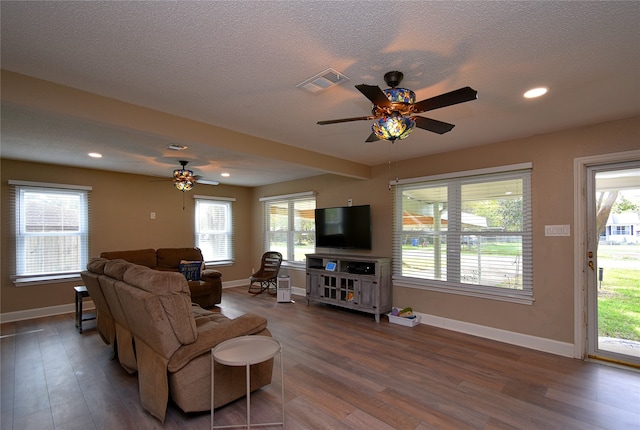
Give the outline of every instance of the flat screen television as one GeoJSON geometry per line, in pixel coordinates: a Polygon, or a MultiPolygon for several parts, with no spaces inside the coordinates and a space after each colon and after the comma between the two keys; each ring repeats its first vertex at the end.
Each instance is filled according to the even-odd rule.
{"type": "Polygon", "coordinates": [[[315,209],[316,237],[316,247],[348,249],[360,249],[371,250],[371,228],[370,205],[342,207],[325,208],[315,209]]]}

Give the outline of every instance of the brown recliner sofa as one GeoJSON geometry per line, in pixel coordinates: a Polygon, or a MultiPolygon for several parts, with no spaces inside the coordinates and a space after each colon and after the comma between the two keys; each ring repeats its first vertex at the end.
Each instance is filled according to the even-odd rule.
{"type": "MultiPolygon", "coordinates": [[[[180,261],[204,261],[200,248],[160,248],[156,250],[149,249],[101,252],[100,258],[112,259],[122,259],[132,263],[145,266],[156,270],[165,271],[179,271],[180,261]]],[[[201,272],[201,280],[192,281],[188,281],[192,301],[198,304],[205,309],[221,302],[222,285],[221,272],[211,269],[206,269],[201,272]]]]}
{"type": "MultiPolygon", "coordinates": [[[[130,334],[120,338],[116,329],[115,343],[121,342],[131,349],[125,353],[128,359],[133,355],[138,373],[140,398],[143,408],[164,423],[169,396],[185,412],[206,411],[210,409],[211,378],[211,349],[225,340],[246,335],[261,335],[270,336],[265,318],[249,313],[231,319],[219,313],[203,309],[192,302],[188,285],[184,276],[176,272],[155,270],[119,259],[113,260],[98,258],[90,261],[81,277],[101,289],[103,301],[99,299],[96,303],[99,315],[109,313],[114,316],[113,308],[119,308],[124,318],[123,324],[115,323],[130,334]],[[90,281],[97,278],[98,282],[90,281]]],[[[215,407],[219,407],[244,396],[246,392],[244,368],[225,366],[215,363],[215,407]]],[[[273,363],[273,359],[251,366],[251,390],[255,391],[271,382],[273,363]]],[[[118,347],[118,356],[122,353],[118,347]]]]}

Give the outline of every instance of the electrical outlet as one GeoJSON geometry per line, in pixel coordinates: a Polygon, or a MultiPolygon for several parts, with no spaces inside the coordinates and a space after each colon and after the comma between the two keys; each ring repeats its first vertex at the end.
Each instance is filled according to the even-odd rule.
{"type": "Polygon", "coordinates": [[[352,199],[348,199],[347,204],[349,205],[347,206],[352,206],[353,202],[352,203],[352,199]]]}

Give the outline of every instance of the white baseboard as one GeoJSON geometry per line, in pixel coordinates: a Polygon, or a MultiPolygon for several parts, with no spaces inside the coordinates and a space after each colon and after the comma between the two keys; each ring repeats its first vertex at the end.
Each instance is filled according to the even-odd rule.
{"type": "MultiPolygon", "coordinates": [[[[580,358],[574,356],[574,344],[562,342],[485,326],[416,312],[416,314],[421,316],[421,324],[424,324],[506,343],[563,356],[574,358],[580,358]]],[[[74,303],[56,306],[4,313],[0,314],[0,323],[12,322],[50,316],[76,312],[74,303]]],[[[239,280],[223,282],[223,289],[247,285],[247,280],[239,280]]],[[[304,297],[306,296],[306,289],[298,287],[292,287],[292,294],[304,297]]],[[[83,310],[94,310],[93,302],[85,302],[83,310]]]]}
{"type": "MultiPolygon", "coordinates": [[[[6,323],[45,317],[70,313],[75,313],[75,304],[68,304],[55,306],[31,309],[0,314],[0,323],[6,323]]],[[[89,301],[85,301],[83,305],[83,311],[94,310],[95,308],[93,303],[89,301]]]]}
{"type": "Polygon", "coordinates": [[[223,281],[222,283],[222,287],[223,289],[236,287],[243,286],[248,286],[249,284],[249,279],[241,279],[239,280],[227,281],[223,281]]]}
{"type": "Polygon", "coordinates": [[[425,324],[467,334],[498,341],[531,349],[541,351],[572,358],[579,358],[574,356],[574,344],[563,342],[504,330],[480,325],[416,312],[416,314],[421,316],[421,324],[425,324]]]}
{"type": "MultiPolygon", "coordinates": [[[[221,284],[223,289],[236,287],[243,286],[248,286],[248,280],[243,280],[226,281],[221,284]]],[[[292,294],[306,297],[306,288],[303,288],[292,286],[291,289],[292,294]]]]}

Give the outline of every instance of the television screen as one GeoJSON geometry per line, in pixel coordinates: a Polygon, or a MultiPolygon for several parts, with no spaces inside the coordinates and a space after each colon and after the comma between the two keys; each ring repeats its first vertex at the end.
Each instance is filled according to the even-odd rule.
{"type": "Polygon", "coordinates": [[[370,208],[369,204],[368,205],[354,206],[329,208],[315,209],[316,235],[316,247],[336,248],[347,249],[371,249],[371,231],[370,208]]]}

